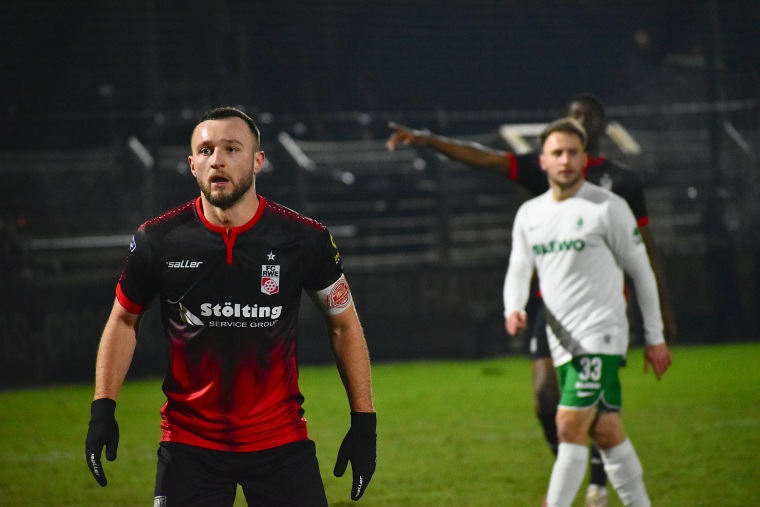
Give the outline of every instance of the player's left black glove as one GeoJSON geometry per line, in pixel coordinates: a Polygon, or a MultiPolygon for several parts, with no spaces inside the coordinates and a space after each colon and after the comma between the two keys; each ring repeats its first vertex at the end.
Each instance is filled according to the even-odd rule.
{"type": "Polygon", "coordinates": [[[101,486],[105,487],[108,483],[102,466],[101,457],[103,446],[106,446],[106,458],[110,461],[116,460],[119,437],[119,430],[115,415],[116,402],[108,398],[95,399],[91,404],[91,415],[85,445],[87,463],[93,476],[101,486]]]}
{"type": "Polygon", "coordinates": [[[336,463],[333,474],[337,477],[342,477],[347,467],[348,461],[351,461],[353,476],[353,483],[351,493],[352,500],[357,501],[361,498],[375,471],[377,455],[376,414],[364,412],[351,412],[351,426],[339,449],[336,463]]]}

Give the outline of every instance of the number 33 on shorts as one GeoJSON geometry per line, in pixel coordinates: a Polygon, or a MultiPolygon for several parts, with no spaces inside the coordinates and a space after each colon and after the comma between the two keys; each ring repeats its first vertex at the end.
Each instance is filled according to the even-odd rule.
{"type": "Polygon", "coordinates": [[[575,357],[570,361],[558,367],[557,370],[561,391],[559,406],[574,409],[581,409],[599,405],[609,410],[620,410],[622,398],[618,372],[623,360],[623,356],[609,355],[586,355],[575,357]]]}

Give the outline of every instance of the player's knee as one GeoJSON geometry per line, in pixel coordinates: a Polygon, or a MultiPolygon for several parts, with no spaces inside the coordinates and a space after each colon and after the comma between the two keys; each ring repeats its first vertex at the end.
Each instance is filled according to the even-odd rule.
{"type": "Polygon", "coordinates": [[[577,428],[565,425],[560,425],[557,429],[557,433],[559,442],[570,443],[574,443],[582,445],[586,445],[588,438],[586,434],[581,430],[577,428]]]}
{"type": "Polygon", "coordinates": [[[557,419],[557,431],[560,442],[574,443],[581,445],[587,445],[592,429],[594,418],[596,414],[595,410],[564,410],[558,410],[557,419]]]}
{"type": "Polygon", "coordinates": [[[595,445],[600,449],[609,449],[614,447],[625,441],[626,437],[624,430],[617,415],[607,414],[600,417],[598,422],[591,431],[591,437],[595,445]]]}

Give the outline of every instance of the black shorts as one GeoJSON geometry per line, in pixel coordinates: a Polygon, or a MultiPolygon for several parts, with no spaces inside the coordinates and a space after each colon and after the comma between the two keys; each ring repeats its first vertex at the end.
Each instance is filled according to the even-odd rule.
{"type": "Polygon", "coordinates": [[[543,359],[551,358],[551,354],[548,342],[548,338],[546,330],[546,320],[543,302],[538,301],[532,309],[532,314],[529,315],[533,322],[529,344],[529,356],[532,361],[543,359]]]}
{"type": "Polygon", "coordinates": [[[314,442],[309,439],[266,450],[254,452],[228,452],[211,450],[173,442],[162,442],[158,450],[158,461],[154,499],[154,507],[197,506],[233,506],[238,484],[240,484],[249,505],[268,507],[324,507],[328,505],[319,469],[314,442]]]}

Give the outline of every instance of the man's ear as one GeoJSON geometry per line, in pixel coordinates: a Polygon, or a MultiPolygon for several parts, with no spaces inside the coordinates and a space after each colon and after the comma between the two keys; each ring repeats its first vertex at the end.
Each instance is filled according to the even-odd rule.
{"type": "Polygon", "coordinates": [[[191,173],[195,176],[197,177],[194,167],[192,156],[188,156],[188,164],[190,168],[191,173]]]}
{"type": "Polygon", "coordinates": [[[541,154],[539,156],[539,163],[542,170],[542,171],[546,172],[546,169],[544,163],[544,156],[545,155],[541,154]]]}
{"type": "Polygon", "coordinates": [[[266,159],[264,151],[260,150],[255,153],[254,158],[254,175],[257,175],[263,169],[266,159]]]}

